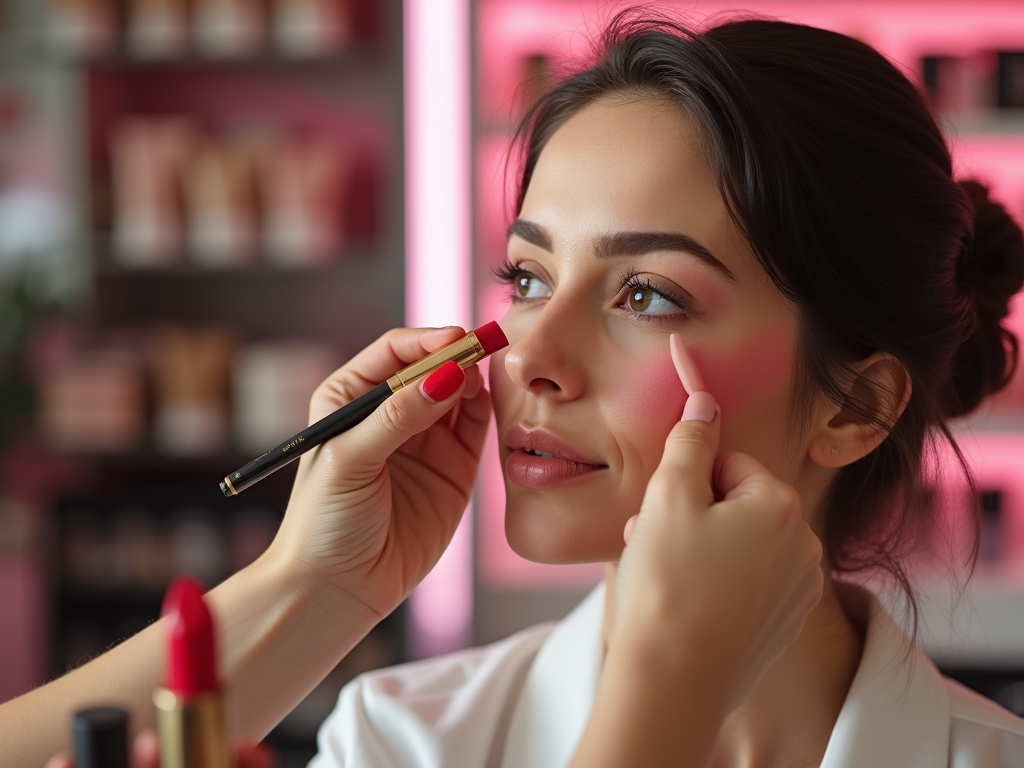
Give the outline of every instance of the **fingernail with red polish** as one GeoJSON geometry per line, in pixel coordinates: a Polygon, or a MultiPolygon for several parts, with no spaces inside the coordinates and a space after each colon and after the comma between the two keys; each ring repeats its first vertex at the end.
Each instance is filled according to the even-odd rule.
{"type": "Polygon", "coordinates": [[[682,421],[696,420],[705,422],[709,424],[713,422],[717,412],[717,403],[713,395],[708,392],[694,392],[688,398],[685,404],[682,416],[682,421]]]}
{"type": "Polygon", "coordinates": [[[448,399],[459,387],[465,379],[465,374],[455,361],[448,361],[435,370],[424,379],[420,386],[421,391],[428,400],[435,403],[448,399]]]}

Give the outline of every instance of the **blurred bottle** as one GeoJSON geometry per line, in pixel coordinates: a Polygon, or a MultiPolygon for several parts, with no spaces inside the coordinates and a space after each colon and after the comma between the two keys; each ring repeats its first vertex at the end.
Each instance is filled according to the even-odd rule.
{"type": "Polygon", "coordinates": [[[154,334],[151,357],[154,395],[154,439],[158,448],[172,455],[209,455],[224,449],[227,437],[227,398],[229,373],[232,363],[235,340],[231,331],[217,327],[193,329],[167,325],[154,334]]]}
{"type": "Polygon", "coordinates": [[[264,216],[264,238],[268,261],[281,266],[304,266],[324,263],[336,255],[342,244],[342,214],[344,210],[351,166],[349,153],[336,141],[319,138],[283,141],[267,154],[261,170],[261,187],[264,216]]]}
{"type": "Polygon", "coordinates": [[[236,266],[254,261],[257,253],[256,168],[263,145],[260,141],[241,138],[205,139],[197,143],[188,163],[185,185],[190,256],[195,262],[208,267],[236,266]]]}
{"type": "Polygon", "coordinates": [[[314,57],[325,56],[338,52],[349,42],[353,34],[350,4],[349,0],[275,0],[271,27],[274,45],[277,51],[286,56],[295,57],[314,57]]]}
{"type": "Polygon", "coordinates": [[[929,55],[922,58],[922,81],[933,105],[940,113],[963,117],[990,110],[996,105],[996,79],[997,62],[994,55],[987,51],[980,51],[968,56],[929,55]]]}
{"type": "Polygon", "coordinates": [[[260,0],[195,0],[193,11],[193,33],[196,50],[212,58],[230,58],[251,56],[259,53],[265,44],[266,23],[264,3],[260,0]]]}
{"type": "Polygon", "coordinates": [[[127,48],[132,55],[144,59],[156,59],[180,56],[187,52],[189,33],[188,11],[185,0],[130,0],[127,10],[126,39],[127,48]]]}
{"type": "Polygon", "coordinates": [[[1002,520],[1003,495],[1000,489],[985,489],[980,491],[981,517],[978,556],[979,561],[991,563],[999,560],[1003,552],[1003,529],[1002,520]]]}
{"type": "Polygon", "coordinates": [[[115,707],[104,706],[81,710],[74,713],[72,721],[72,739],[74,751],[74,764],[76,768],[129,768],[128,727],[129,716],[126,710],[115,707]]]}
{"type": "Polygon", "coordinates": [[[998,107],[1002,109],[1024,109],[1024,51],[1001,51],[998,55],[998,107]]]}
{"type": "Polygon", "coordinates": [[[214,585],[227,575],[226,570],[227,563],[224,542],[216,522],[217,518],[210,510],[199,507],[188,507],[180,510],[173,515],[172,531],[171,535],[174,567],[175,573],[182,573],[190,575],[209,585],[214,585]]]}
{"type": "Polygon", "coordinates": [[[77,58],[95,57],[109,52],[114,44],[116,33],[116,25],[112,3],[108,0],[50,0],[47,22],[47,36],[50,47],[59,54],[77,58]]]}
{"type": "Polygon", "coordinates": [[[246,345],[239,352],[233,374],[234,435],[237,446],[245,452],[260,453],[273,447],[307,426],[309,400],[316,387],[336,368],[337,355],[327,346],[302,342],[276,342],[246,345]]]}
{"type": "Polygon", "coordinates": [[[524,113],[531,108],[550,87],[552,83],[550,58],[546,54],[540,53],[534,53],[526,56],[523,60],[523,79],[521,87],[522,98],[520,110],[524,113]]]}
{"type": "Polygon", "coordinates": [[[116,256],[125,266],[142,267],[164,265],[179,260],[182,246],[182,218],[178,201],[182,169],[195,143],[195,134],[185,119],[151,119],[133,118],[124,121],[113,130],[111,149],[114,208],[114,243],[116,256]]]}
{"type": "Polygon", "coordinates": [[[235,515],[231,522],[229,537],[229,564],[230,572],[236,572],[256,560],[270,545],[279,526],[280,517],[261,507],[250,507],[235,515]]]}

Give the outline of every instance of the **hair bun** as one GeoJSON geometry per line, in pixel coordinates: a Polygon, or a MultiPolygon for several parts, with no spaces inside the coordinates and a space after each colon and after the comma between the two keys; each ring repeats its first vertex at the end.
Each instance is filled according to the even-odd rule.
{"type": "Polygon", "coordinates": [[[958,416],[973,410],[986,396],[999,390],[1008,383],[1016,367],[1018,352],[1018,341],[1015,335],[1001,324],[1009,313],[1009,301],[1024,285],[1024,235],[1020,227],[1002,205],[990,198],[988,188],[976,180],[968,179],[959,183],[969,199],[974,213],[973,235],[968,237],[958,260],[957,273],[962,284],[971,292],[978,322],[971,335],[959,350],[954,370],[953,382],[958,402],[949,415],[958,416]]]}

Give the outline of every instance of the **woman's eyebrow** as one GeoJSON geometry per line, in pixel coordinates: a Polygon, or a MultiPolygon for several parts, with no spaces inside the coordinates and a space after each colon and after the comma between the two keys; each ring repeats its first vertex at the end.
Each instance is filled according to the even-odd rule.
{"type": "Polygon", "coordinates": [[[620,232],[599,237],[595,244],[595,253],[598,258],[605,258],[619,256],[635,256],[657,251],[680,251],[690,254],[720,273],[732,282],[736,281],[735,276],[727,266],[718,259],[705,247],[689,236],[677,233],[647,232],[620,232]]]}
{"type": "MultiPolygon", "coordinates": [[[[657,251],[680,251],[690,254],[717,271],[733,283],[737,280],[730,269],[701,244],[689,236],[677,233],[647,232],[619,232],[599,237],[595,243],[594,252],[599,259],[620,256],[635,256],[657,251]]],[[[553,250],[551,235],[542,226],[524,219],[517,219],[507,230],[508,237],[516,236],[549,252],[553,250]]]]}
{"type": "Polygon", "coordinates": [[[524,219],[518,219],[509,226],[507,233],[509,239],[514,235],[549,252],[553,250],[551,235],[544,228],[539,225],[524,219]]]}

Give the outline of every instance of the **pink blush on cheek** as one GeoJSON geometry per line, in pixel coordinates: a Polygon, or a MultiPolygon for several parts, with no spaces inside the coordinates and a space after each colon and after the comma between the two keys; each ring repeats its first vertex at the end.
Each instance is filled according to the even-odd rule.
{"type": "Polygon", "coordinates": [[[760,337],[740,349],[723,351],[710,347],[689,347],[692,356],[703,377],[708,390],[714,395],[721,406],[724,419],[736,416],[758,399],[789,380],[793,368],[794,352],[792,340],[786,335],[760,337]]]}
{"type": "Polygon", "coordinates": [[[672,423],[680,418],[686,394],[677,374],[667,348],[665,353],[661,353],[646,360],[635,369],[636,374],[621,381],[617,409],[624,414],[630,414],[637,424],[652,425],[666,423],[665,433],[671,428],[672,423]]]}

